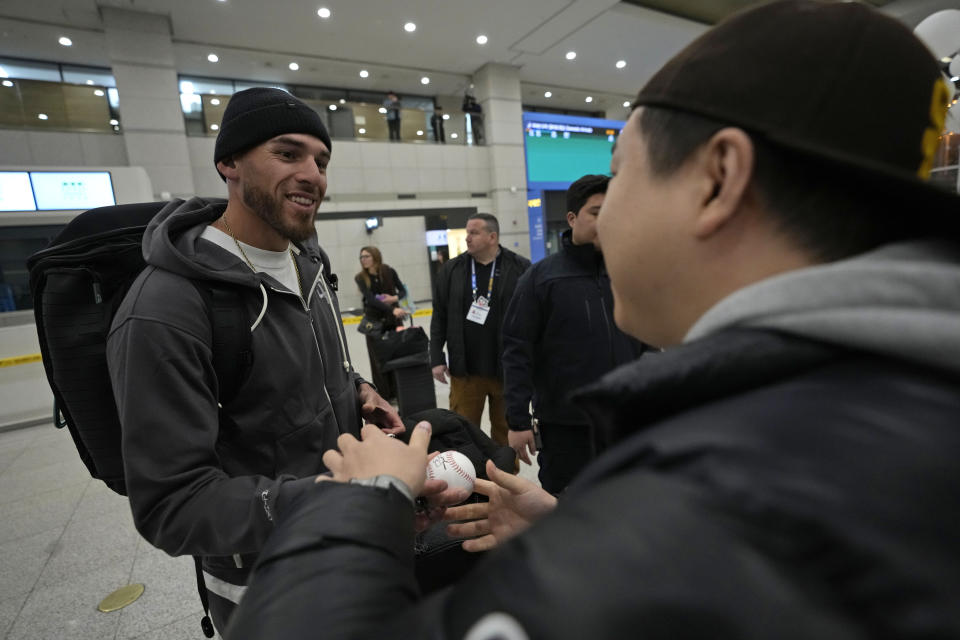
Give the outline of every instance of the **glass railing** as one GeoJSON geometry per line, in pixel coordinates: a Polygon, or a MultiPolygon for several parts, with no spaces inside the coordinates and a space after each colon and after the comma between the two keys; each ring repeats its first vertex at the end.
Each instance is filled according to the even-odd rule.
{"type": "Polygon", "coordinates": [[[120,123],[117,109],[118,97],[114,88],[92,84],[77,84],[7,77],[0,80],[0,128],[13,129],[29,129],[111,133],[120,132],[120,123]]]}

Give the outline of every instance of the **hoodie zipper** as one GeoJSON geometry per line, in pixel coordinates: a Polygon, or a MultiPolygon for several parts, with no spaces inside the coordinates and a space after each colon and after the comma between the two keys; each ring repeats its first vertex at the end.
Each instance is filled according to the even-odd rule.
{"type": "MultiPolygon", "coordinates": [[[[344,370],[348,373],[352,372],[352,366],[348,359],[343,332],[343,327],[335,308],[333,304],[332,296],[327,286],[326,280],[323,277],[323,267],[322,264],[317,276],[321,283],[333,318],[341,348],[341,353],[343,358],[342,363],[344,370]]],[[[308,301],[312,298],[312,294],[315,289],[317,283],[316,278],[308,296],[308,301]]]]}

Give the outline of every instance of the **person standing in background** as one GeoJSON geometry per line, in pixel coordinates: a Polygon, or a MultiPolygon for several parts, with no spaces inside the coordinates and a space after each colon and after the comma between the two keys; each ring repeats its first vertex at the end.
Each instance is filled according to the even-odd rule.
{"type": "Polygon", "coordinates": [[[586,415],[566,398],[569,393],[581,386],[594,382],[613,369],[636,359],[644,351],[644,345],[620,331],[614,323],[611,286],[597,239],[597,219],[610,179],[603,175],[586,175],[574,182],[567,191],[567,221],[570,227],[561,236],[561,251],[542,260],[522,275],[506,312],[502,331],[504,392],[509,429],[509,443],[525,463],[531,464],[530,455],[538,453],[539,477],[542,488],[558,495],[597,453],[586,415]],[[536,435],[542,438],[542,446],[538,446],[536,435]],[[529,414],[532,400],[534,417],[529,414]]]}
{"type": "MultiPolygon", "coordinates": [[[[405,289],[395,270],[382,262],[382,255],[379,249],[373,246],[365,246],[360,250],[359,257],[361,270],[355,277],[355,281],[362,295],[363,311],[364,319],[382,323],[382,331],[392,331],[402,323],[407,314],[405,310],[399,307],[399,300],[405,289]]],[[[380,370],[380,363],[375,354],[373,343],[378,338],[367,333],[366,340],[373,381],[382,397],[388,400],[396,398],[396,390],[392,378],[384,377],[380,370]]]]}
{"type": "Polygon", "coordinates": [[[443,108],[439,105],[434,108],[434,112],[430,119],[431,125],[433,132],[433,138],[435,142],[445,143],[444,118],[443,108]]]}
{"type": "Polygon", "coordinates": [[[530,267],[529,260],[499,245],[499,225],[496,217],[485,213],[471,215],[467,223],[467,251],[445,263],[437,275],[433,301],[430,347],[434,378],[444,384],[450,375],[450,409],[479,426],[484,406],[488,400],[492,438],[500,444],[508,444],[501,365],[500,330],[506,308],[513,294],[520,275],[530,267]],[[449,361],[445,358],[443,348],[446,343],[449,361]]]}
{"type": "Polygon", "coordinates": [[[401,113],[400,115],[401,104],[399,96],[395,92],[391,91],[387,95],[387,99],[383,101],[383,106],[386,110],[386,117],[389,133],[389,140],[401,141],[400,129],[401,123],[401,113]]]}

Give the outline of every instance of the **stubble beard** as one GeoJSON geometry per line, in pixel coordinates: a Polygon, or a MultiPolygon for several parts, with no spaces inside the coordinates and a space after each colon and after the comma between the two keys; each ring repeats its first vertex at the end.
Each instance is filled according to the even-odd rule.
{"type": "Polygon", "coordinates": [[[249,184],[244,186],[242,197],[244,204],[259,217],[284,238],[294,242],[304,242],[315,234],[314,224],[316,213],[306,221],[300,221],[299,217],[289,220],[282,215],[283,203],[260,188],[249,184]]]}

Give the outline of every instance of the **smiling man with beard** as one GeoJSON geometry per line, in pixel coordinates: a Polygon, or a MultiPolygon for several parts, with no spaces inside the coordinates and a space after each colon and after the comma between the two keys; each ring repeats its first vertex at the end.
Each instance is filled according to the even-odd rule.
{"type": "Polygon", "coordinates": [[[318,114],[295,97],[278,89],[256,88],[235,93],[226,109],[215,149],[215,167],[228,186],[228,200],[196,198],[170,201],[154,218],[142,238],[146,265],[116,314],[108,343],[108,361],[122,427],[126,482],[136,527],[149,542],[170,554],[200,556],[214,624],[221,631],[244,592],[248,574],[278,515],[326,469],[320,456],[344,433],[359,435],[362,417],[392,434],[404,430],[398,415],[353,369],[348,354],[328,258],[318,245],[314,221],[326,190],[331,140],[318,114]],[[213,339],[223,341],[230,328],[212,327],[213,308],[236,308],[235,326],[249,346],[236,355],[237,392],[224,392],[232,386],[215,373],[231,369],[214,366],[213,339]]]}

